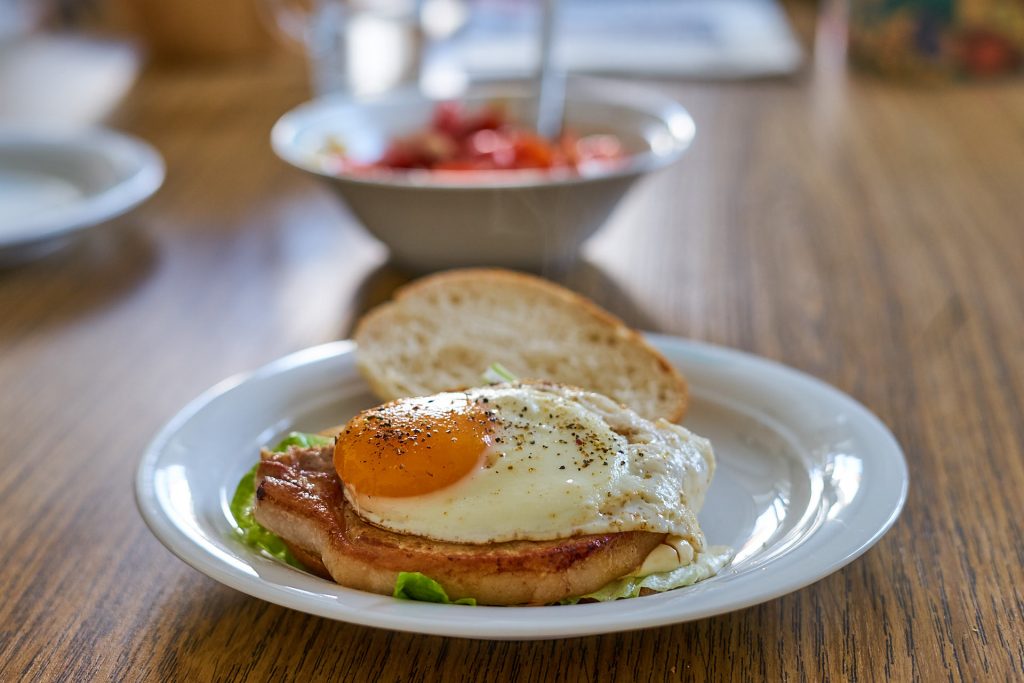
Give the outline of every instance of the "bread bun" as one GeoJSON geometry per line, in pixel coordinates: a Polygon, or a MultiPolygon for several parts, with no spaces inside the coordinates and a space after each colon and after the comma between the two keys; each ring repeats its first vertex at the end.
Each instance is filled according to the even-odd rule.
{"type": "Polygon", "coordinates": [[[688,399],[686,382],[678,371],[635,331],[591,301],[567,289],[537,277],[498,269],[461,269],[425,277],[398,290],[393,300],[370,311],[357,325],[354,336],[358,344],[357,360],[360,370],[375,392],[384,400],[437,393],[481,384],[481,374],[493,363],[499,363],[521,379],[547,380],[604,394],[629,407],[645,418],[678,421],[685,415],[688,399]]]}

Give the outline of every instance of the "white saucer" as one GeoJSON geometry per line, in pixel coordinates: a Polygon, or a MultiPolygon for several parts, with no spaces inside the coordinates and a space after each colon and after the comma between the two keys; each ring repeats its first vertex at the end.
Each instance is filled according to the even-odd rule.
{"type": "Polygon", "coordinates": [[[291,354],[250,374],[226,380],[190,403],[162,430],[142,456],[136,479],[137,504],[150,529],[171,551],[204,574],[245,593],[301,611],[364,625],[430,634],[487,639],[548,639],[638,629],[702,618],[750,606],[799,589],[843,567],[871,547],[896,520],[907,494],[908,473],[901,449],[887,428],[862,405],[829,385],[788,367],[734,350],[654,334],[647,337],[689,378],[692,402],[684,425],[713,440],[719,466],[699,519],[709,542],[736,548],[736,559],[717,576],[689,587],[656,595],[607,603],[543,607],[469,607],[408,602],[341,587],[253,552],[233,537],[228,502],[239,479],[257,460],[258,449],[291,429],[313,431],[337,424],[376,402],[355,368],[354,342],[328,344],[291,354]]]}
{"type": "Polygon", "coordinates": [[[151,146],[137,139],[105,129],[57,132],[0,127],[0,257],[33,250],[43,243],[98,224],[128,211],[153,194],[164,181],[164,165],[161,157],[151,146]]]}

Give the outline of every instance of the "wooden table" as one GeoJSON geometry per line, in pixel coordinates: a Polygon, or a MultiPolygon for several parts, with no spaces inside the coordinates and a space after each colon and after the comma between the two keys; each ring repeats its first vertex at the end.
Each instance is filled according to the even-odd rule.
{"type": "Polygon", "coordinates": [[[167,158],[167,184],[147,205],[49,258],[0,272],[0,419],[3,423],[0,534],[0,680],[495,680],[1019,680],[1024,674],[1024,405],[1024,88],[1020,84],[924,89],[853,77],[822,60],[796,81],[665,86],[692,110],[700,132],[685,161],[637,187],[566,280],[635,325],[751,351],[811,373],[858,398],[889,424],[906,451],[912,479],[908,504],[893,530],[861,559],[804,590],[730,615],[646,631],[552,642],[494,643],[390,633],[316,618],[245,596],[196,572],[168,553],[143,525],[132,498],[133,468],[149,439],[184,403],[218,380],[300,348],[347,336],[354,318],[404,279],[325,188],[272,157],[266,134],[277,116],[307,96],[299,68],[148,71],[111,122],[154,143],[167,158]]]}

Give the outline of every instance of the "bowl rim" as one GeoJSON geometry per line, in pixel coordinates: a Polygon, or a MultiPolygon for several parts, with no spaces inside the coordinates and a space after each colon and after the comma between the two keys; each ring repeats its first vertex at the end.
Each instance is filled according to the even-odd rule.
{"type": "Polygon", "coordinates": [[[317,98],[297,106],[280,117],[271,130],[271,144],[276,156],[297,168],[326,179],[359,185],[395,188],[402,187],[430,191],[515,188],[535,188],[586,184],[610,179],[636,177],[664,167],[678,160],[691,144],[696,132],[696,126],[688,111],[677,101],[655,89],[611,79],[571,78],[567,81],[566,100],[587,104],[606,104],[624,107],[653,116],[663,124],[671,137],[671,147],[658,152],[650,148],[627,157],[627,162],[605,171],[583,175],[573,174],[559,175],[529,170],[494,171],[494,177],[463,181],[447,173],[440,177],[429,170],[396,172],[374,175],[328,171],[317,164],[312,156],[298,148],[295,141],[305,130],[336,114],[339,109],[355,106],[390,104],[434,104],[450,100],[476,102],[492,99],[529,99],[535,95],[529,82],[473,85],[457,97],[433,97],[414,87],[398,89],[374,96],[331,95],[317,98]]]}

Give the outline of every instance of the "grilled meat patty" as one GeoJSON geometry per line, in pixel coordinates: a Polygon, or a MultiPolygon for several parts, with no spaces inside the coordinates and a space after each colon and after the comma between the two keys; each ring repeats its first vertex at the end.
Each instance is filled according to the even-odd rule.
{"type": "Polygon", "coordinates": [[[388,531],[372,525],[358,517],[346,501],[332,461],[333,446],[318,448],[293,448],[283,453],[263,452],[257,475],[256,521],[282,538],[298,559],[313,572],[349,588],[391,595],[399,572],[419,572],[439,581],[451,598],[473,597],[481,604],[499,605],[544,604],[589,593],[634,570],[665,537],[662,533],[632,532],[589,535],[549,541],[519,541],[478,545],[442,542],[388,531]]]}

